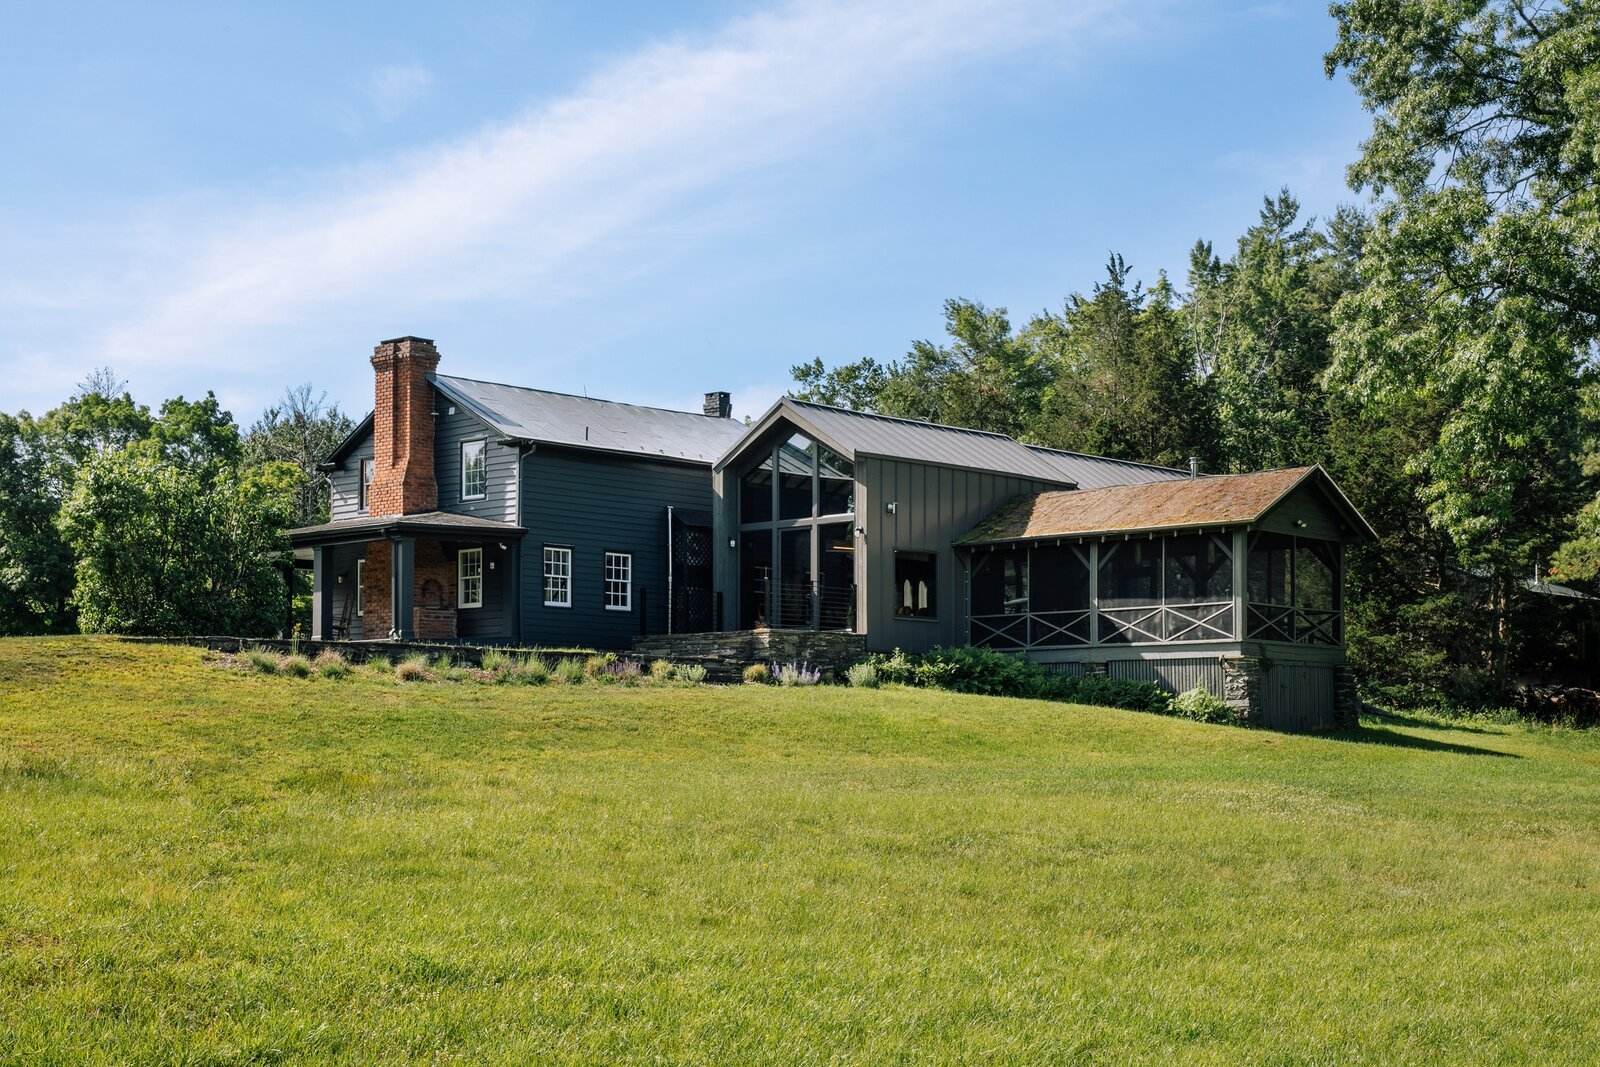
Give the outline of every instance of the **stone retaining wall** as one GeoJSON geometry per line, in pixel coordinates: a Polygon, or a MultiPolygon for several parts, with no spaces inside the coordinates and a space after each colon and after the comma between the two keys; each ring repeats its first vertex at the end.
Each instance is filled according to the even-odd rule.
{"type": "Polygon", "coordinates": [[[705,666],[710,680],[722,682],[740,682],[744,668],[757,663],[803,663],[822,669],[824,680],[842,677],[846,668],[866,655],[866,635],[850,633],[791,630],[746,630],[688,634],[660,635],[637,638],[633,641],[633,653],[641,659],[665,659],[678,663],[696,663],[705,666]]]}

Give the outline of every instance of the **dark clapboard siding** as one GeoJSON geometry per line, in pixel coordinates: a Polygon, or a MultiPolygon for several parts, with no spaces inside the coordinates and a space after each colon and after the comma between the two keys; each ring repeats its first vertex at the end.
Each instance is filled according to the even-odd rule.
{"type": "Polygon", "coordinates": [[[361,514],[359,507],[359,485],[361,461],[374,457],[374,443],[370,430],[341,462],[340,466],[330,473],[330,519],[335,521],[354,518],[361,514]]]}
{"type": "Polygon", "coordinates": [[[518,451],[515,447],[499,444],[500,434],[470,413],[439,395],[440,414],[435,423],[435,469],[438,486],[438,506],[442,510],[509,522],[516,522],[515,473],[518,451]],[[461,500],[461,445],[471,440],[485,440],[487,456],[487,494],[481,499],[461,500]]]}
{"type": "Polygon", "coordinates": [[[524,543],[524,641],[534,644],[626,648],[641,631],[640,606],[645,604],[647,629],[654,634],[665,630],[667,594],[667,506],[708,513],[712,503],[710,467],[646,462],[627,458],[541,448],[523,461],[524,525],[529,531],[524,543]],[[546,544],[573,548],[573,607],[545,607],[543,599],[543,549],[546,544]],[[624,612],[604,610],[602,562],[607,550],[633,553],[633,611],[624,612]]]}

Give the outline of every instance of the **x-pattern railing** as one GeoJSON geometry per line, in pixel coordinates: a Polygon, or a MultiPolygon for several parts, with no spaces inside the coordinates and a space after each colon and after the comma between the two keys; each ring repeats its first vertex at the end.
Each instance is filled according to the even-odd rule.
{"type": "Polygon", "coordinates": [[[1341,612],[1324,609],[1298,608],[1289,605],[1253,604],[1249,608],[1249,638],[1316,644],[1337,644],[1339,639],[1341,612]]]}
{"type": "Polygon", "coordinates": [[[1176,605],[1147,605],[1123,608],[1106,608],[1101,610],[1102,627],[1101,640],[1133,643],[1217,640],[1233,639],[1233,602],[1228,600],[1176,605]]]}

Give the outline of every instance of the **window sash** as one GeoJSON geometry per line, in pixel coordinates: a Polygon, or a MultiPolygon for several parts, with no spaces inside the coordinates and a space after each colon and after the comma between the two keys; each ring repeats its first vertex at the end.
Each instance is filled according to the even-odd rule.
{"type": "Polygon", "coordinates": [[[458,554],[458,608],[474,608],[481,607],[483,603],[483,549],[461,549],[458,554]]]}
{"type": "Polygon", "coordinates": [[[461,446],[461,499],[480,499],[486,495],[487,481],[486,458],[486,442],[482,440],[463,442],[461,446]]]}
{"type": "Polygon", "coordinates": [[[604,605],[607,611],[631,611],[632,555],[628,553],[606,552],[604,558],[603,570],[604,584],[604,605]]]}
{"type": "Polygon", "coordinates": [[[572,552],[571,548],[546,546],[543,551],[544,603],[546,607],[570,607],[572,603],[571,579],[572,575],[572,552]]]}

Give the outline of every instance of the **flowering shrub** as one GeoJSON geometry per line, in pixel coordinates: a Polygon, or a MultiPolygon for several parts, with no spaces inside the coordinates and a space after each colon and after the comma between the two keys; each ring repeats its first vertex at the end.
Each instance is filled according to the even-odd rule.
{"type": "Polygon", "coordinates": [[[818,684],[821,678],[821,670],[804,663],[791,663],[785,664],[773,664],[772,675],[778,684],[784,686],[810,686],[818,684]]]}

